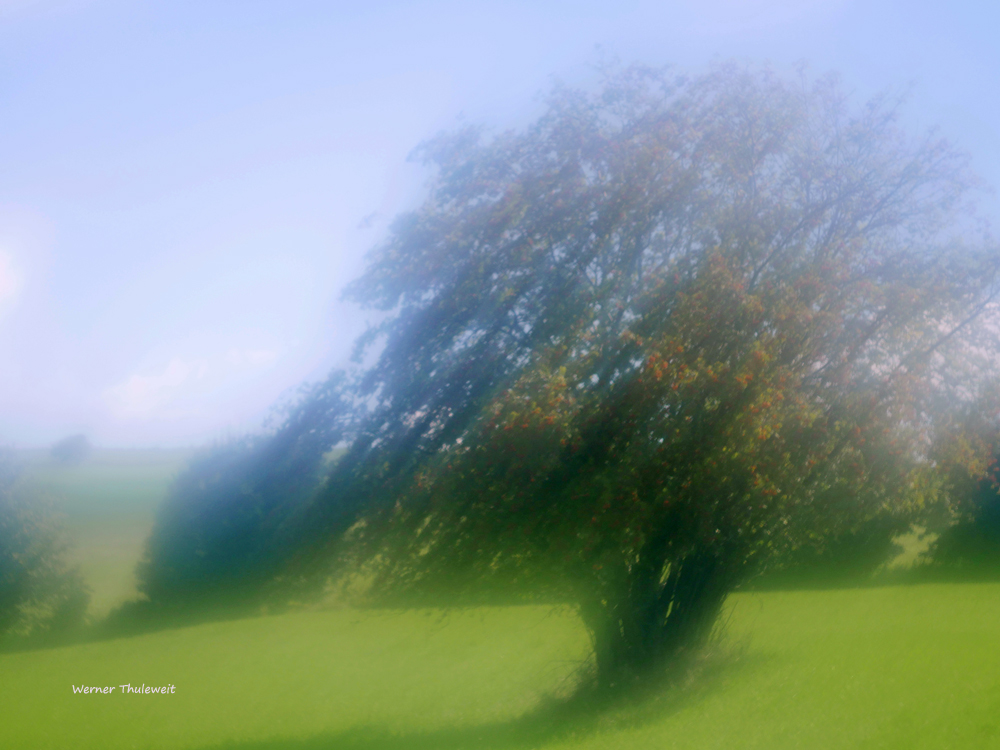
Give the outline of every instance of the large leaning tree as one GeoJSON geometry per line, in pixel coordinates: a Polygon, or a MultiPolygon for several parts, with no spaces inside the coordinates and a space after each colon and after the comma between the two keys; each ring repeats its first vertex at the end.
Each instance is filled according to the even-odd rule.
{"type": "Polygon", "coordinates": [[[386,312],[382,354],[360,386],[374,404],[344,460],[314,504],[317,519],[338,519],[347,507],[363,509],[349,536],[372,559],[379,586],[423,594],[516,587],[574,601],[592,633],[600,681],[609,685],[665,662],[706,636],[732,587],[789,547],[881,515],[906,517],[939,490],[928,470],[942,418],[974,394],[989,365],[977,323],[996,295],[997,254],[984,241],[955,236],[974,229],[960,209],[972,181],[964,160],[938,138],[910,141],[899,132],[893,107],[879,100],[854,111],[832,80],[805,87],[759,71],[727,66],[685,82],[632,68],[592,96],[560,89],[545,113],[525,131],[485,139],[473,129],[442,137],[424,148],[439,172],[425,205],[398,220],[349,295],[386,312]]]}
{"type": "Polygon", "coordinates": [[[963,208],[974,181],[963,158],[935,136],[913,141],[901,134],[892,101],[853,107],[831,78],[807,85],[754,69],[727,65],[688,80],[637,67],[616,74],[594,95],[558,88],[541,117],[524,130],[487,137],[477,128],[440,136],[421,150],[436,172],[424,205],[398,219],[347,296],[384,314],[357,350],[381,346],[375,362],[356,382],[338,381],[337,409],[356,409],[335,433],[347,449],[309,501],[260,500],[253,515],[269,529],[252,560],[292,560],[291,572],[333,557],[365,568],[377,591],[418,600],[481,598],[496,592],[574,602],[593,636],[599,681],[609,687],[661,667],[706,637],[729,591],[793,547],[882,517],[904,521],[947,491],[933,460],[946,434],[990,373],[989,321],[996,292],[998,255],[963,208]]]}

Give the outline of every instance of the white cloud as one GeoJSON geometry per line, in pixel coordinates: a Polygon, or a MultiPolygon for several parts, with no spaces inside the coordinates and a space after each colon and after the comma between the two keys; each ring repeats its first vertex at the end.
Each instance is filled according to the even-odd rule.
{"type": "Polygon", "coordinates": [[[178,394],[182,387],[194,380],[203,378],[208,372],[208,365],[202,361],[190,362],[175,358],[170,361],[162,372],[150,375],[135,374],[124,381],[105,390],[104,395],[106,401],[116,416],[126,418],[161,416],[170,416],[169,404],[178,394]]]}
{"type": "Polygon", "coordinates": [[[113,417],[120,420],[184,421],[202,419],[260,377],[279,360],[280,351],[265,348],[235,348],[203,357],[174,356],[163,366],[139,369],[122,381],[104,390],[103,400],[113,417]]]}
{"type": "Polygon", "coordinates": [[[227,357],[229,363],[238,367],[263,367],[274,363],[278,358],[278,352],[273,350],[265,349],[234,349],[229,350],[227,357]]]}

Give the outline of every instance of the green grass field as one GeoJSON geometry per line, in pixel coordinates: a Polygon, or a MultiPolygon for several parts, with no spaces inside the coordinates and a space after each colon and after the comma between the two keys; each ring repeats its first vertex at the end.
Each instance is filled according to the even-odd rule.
{"type": "Polygon", "coordinates": [[[984,748],[1000,746],[1000,584],[950,584],[834,591],[739,594],[731,598],[727,636],[701,672],[655,698],[593,714],[550,720],[520,718],[548,694],[565,693],[588,650],[587,637],[570,611],[521,607],[460,611],[313,612],[212,624],[118,640],[0,656],[0,702],[7,717],[0,728],[0,746],[15,748],[499,748],[512,747],[569,748],[984,748]],[[81,685],[174,684],[174,695],[73,695],[71,684],[81,685]]]}
{"type": "MultiPolygon", "coordinates": [[[[1000,583],[956,583],[815,591],[740,592],[730,597],[719,641],[681,684],[601,710],[555,710],[549,698],[567,695],[590,651],[586,634],[570,608],[522,607],[392,611],[323,610],[208,624],[133,637],[0,655],[0,748],[211,748],[237,750],[348,748],[374,750],[485,748],[689,749],[914,748],[1000,748],[1000,583]],[[121,695],[122,683],[177,686],[174,695],[121,695]],[[71,685],[116,686],[112,694],[74,695],[71,685]]],[[[93,495],[111,504],[111,492],[93,495]]],[[[135,487],[153,485],[133,478],[135,487]]]]}

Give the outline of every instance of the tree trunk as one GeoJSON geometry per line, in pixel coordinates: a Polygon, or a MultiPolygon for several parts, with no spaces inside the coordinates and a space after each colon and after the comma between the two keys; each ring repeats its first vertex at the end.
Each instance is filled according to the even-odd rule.
{"type": "Polygon", "coordinates": [[[698,551],[668,564],[638,563],[623,573],[622,585],[602,596],[588,599],[580,607],[581,616],[591,633],[597,668],[597,680],[600,687],[609,689],[623,686],[665,671],[677,658],[702,646],[711,632],[726,596],[731,589],[734,578],[723,562],[711,554],[698,551]]]}

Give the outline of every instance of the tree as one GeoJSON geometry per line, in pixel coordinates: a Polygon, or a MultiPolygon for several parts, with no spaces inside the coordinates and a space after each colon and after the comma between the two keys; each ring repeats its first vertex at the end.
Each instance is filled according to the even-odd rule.
{"type": "Polygon", "coordinates": [[[438,138],[422,150],[439,172],[424,206],[400,219],[348,296],[390,314],[370,338],[384,340],[382,355],[360,384],[375,406],[314,507],[321,535],[354,523],[349,537],[376,571],[379,586],[414,593],[486,590],[492,585],[573,599],[593,634],[599,679],[610,686],[667,662],[706,637],[728,592],[787,550],[882,517],[900,523],[945,491],[928,464],[939,416],[976,389],[989,363],[975,360],[976,320],[994,303],[997,255],[986,241],[965,243],[946,234],[962,227],[962,202],[974,183],[963,157],[934,136],[914,143],[899,132],[894,103],[879,98],[855,113],[830,78],[806,88],[765,72],[727,65],[687,82],[635,67],[614,78],[595,96],[557,89],[545,114],[527,130],[486,139],[474,128],[438,138]]]}
{"type": "Polygon", "coordinates": [[[927,551],[923,572],[949,576],[996,577],[1000,571],[1000,472],[997,461],[1000,451],[1000,431],[997,424],[997,415],[1000,411],[1000,384],[994,382],[994,391],[987,393],[987,397],[973,404],[953,432],[956,438],[950,441],[950,450],[939,458],[939,463],[951,470],[952,500],[943,517],[934,518],[928,526],[940,532],[927,551]],[[978,465],[969,461],[970,456],[980,456],[978,465]]]}
{"type": "Polygon", "coordinates": [[[89,597],[78,571],[70,567],[65,561],[66,543],[54,518],[36,498],[25,497],[15,490],[18,471],[15,459],[8,451],[0,452],[0,638],[36,636],[62,631],[80,624],[86,611],[89,597]]]}
{"type": "Polygon", "coordinates": [[[56,461],[63,464],[78,464],[85,460],[90,454],[92,449],[88,439],[82,434],[77,434],[63,439],[52,446],[50,452],[50,456],[56,461]]]}
{"type": "Polygon", "coordinates": [[[343,377],[331,376],[326,382],[303,389],[298,400],[288,406],[282,423],[270,433],[231,441],[213,447],[196,456],[174,482],[157,515],[143,558],[137,569],[138,589],[147,601],[126,605],[115,620],[164,612],[204,616],[204,610],[241,610],[259,604],[273,586],[273,578],[298,538],[290,539],[284,526],[321,484],[326,466],[325,456],[341,440],[352,410],[345,400],[343,377]]]}

